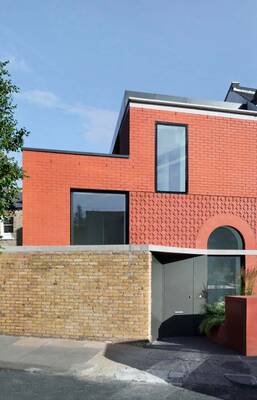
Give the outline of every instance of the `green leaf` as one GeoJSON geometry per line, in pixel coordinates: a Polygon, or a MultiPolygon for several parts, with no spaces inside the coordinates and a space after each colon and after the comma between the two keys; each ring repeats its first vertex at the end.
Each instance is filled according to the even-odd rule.
{"type": "Polygon", "coordinates": [[[204,317],[199,327],[200,334],[201,333],[207,334],[210,330],[223,324],[225,320],[225,302],[223,301],[205,305],[205,310],[204,317]]]}
{"type": "Polygon", "coordinates": [[[24,139],[29,133],[25,128],[18,128],[18,123],[14,114],[16,106],[13,102],[13,95],[19,91],[19,88],[11,81],[9,72],[7,68],[8,64],[8,61],[0,61],[0,219],[11,213],[18,194],[19,193],[18,180],[23,177],[23,171],[16,161],[9,153],[21,151],[23,145],[24,139]]]}

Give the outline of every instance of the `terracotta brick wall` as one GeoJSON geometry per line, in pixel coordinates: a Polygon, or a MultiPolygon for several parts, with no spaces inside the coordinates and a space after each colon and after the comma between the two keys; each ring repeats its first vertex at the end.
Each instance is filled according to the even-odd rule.
{"type": "Polygon", "coordinates": [[[98,340],[150,339],[150,321],[151,253],[145,252],[127,252],[86,252],[40,253],[0,253],[0,334],[46,336],[78,339],[83,338],[98,340]]]}
{"type": "MultiPolygon", "coordinates": [[[[254,245],[248,246],[247,237],[248,232],[245,233],[238,222],[238,220],[244,221],[247,225],[253,236],[257,237],[257,199],[249,197],[234,197],[198,195],[176,195],[135,192],[131,194],[130,198],[131,220],[131,231],[130,233],[131,241],[136,244],[142,244],[146,243],[167,245],[187,247],[199,247],[196,242],[199,233],[204,224],[212,218],[216,216],[224,216],[220,220],[219,225],[230,225],[227,221],[227,216],[234,217],[230,219],[235,228],[239,230],[242,234],[246,243],[246,248],[257,248],[256,243],[256,238],[254,245]]],[[[200,248],[207,247],[201,244],[200,248]]]]}
{"type": "MultiPolygon", "coordinates": [[[[130,143],[130,154],[128,159],[24,151],[24,168],[29,178],[24,180],[23,189],[24,224],[24,245],[63,245],[70,244],[70,188],[130,191],[130,224],[129,242],[187,247],[196,247],[199,232],[208,222],[210,218],[222,216],[235,216],[235,221],[230,220],[232,226],[239,229],[238,218],[248,225],[249,235],[254,234],[254,245],[257,249],[257,170],[256,166],[257,143],[256,133],[257,121],[248,119],[196,114],[166,110],[147,109],[138,106],[130,109],[129,115],[130,143]],[[155,192],[155,126],[157,121],[188,124],[188,155],[189,159],[188,174],[189,189],[187,194],[159,194],[155,192]]],[[[225,219],[220,221],[221,226],[226,224],[225,219]]],[[[244,237],[247,246],[249,240],[244,237]]]]}

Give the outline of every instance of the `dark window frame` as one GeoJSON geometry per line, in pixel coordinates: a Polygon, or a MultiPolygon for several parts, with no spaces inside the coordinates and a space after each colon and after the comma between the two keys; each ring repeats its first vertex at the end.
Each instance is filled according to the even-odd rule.
{"type": "Polygon", "coordinates": [[[181,123],[177,123],[161,121],[156,121],[155,124],[155,177],[155,192],[158,193],[175,194],[179,194],[183,195],[188,194],[189,181],[188,164],[188,124],[181,123]],[[185,127],[185,158],[186,156],[185,163],[185,191],[168,191],[158,190],[158,175],[157,171],[158,163],[158,152],[157,154],[158,146],[158,125],[175,126],[185,127]]]}
{"type": "MultiPolygon", "coordinates": [[[[239,236],[241,241],[242,247],[243,248],[232,249],[232,250],[244,250],[245,248],[245,240],[242,234],[238,229],[233,226],[229,225],[221,225],[217,227],[209,234],[209,235],[207,243],[207,249],[210,250],[218,250],[219,248],[214,247],[216,248],[208,247],[210,246],[210,242],[209,241],[212,235],[221,228],[223,228],[230,229],[234,235],[234,230],[239,236]]],[[[232,248],[223,248],[223,250],[231,250],[231,249],[232,248]]]]}
{"type": "Polygon", "coordinates": [[[13,234],[14,232],[14,216],[8,216],[3,219],[3,234],[13,234]],[[10,228],[11,226],[11,230],[9,232],[8,228],[10,228]],[[5,231],[5,228],[7,228],[7,231],[5,231]],[[9,222],[10,221],[12,222],[9,222]]]}
{"type": "Polygon", "coordinates": [[[124,245],[129,244],[129,192],[127,191],[114,190],[98,189],[91,189],[71,188],[70,191],[70,245],[77,245],[73,243],[72,216],[72,210],[73,206],[72,199],[72,193],[75,192],[89,193],[110,194],[120,194],[125,195],[125,214],[126,212],[125,222],[126,226],[125,227],[125,242],[119,245],[124,245]]]}

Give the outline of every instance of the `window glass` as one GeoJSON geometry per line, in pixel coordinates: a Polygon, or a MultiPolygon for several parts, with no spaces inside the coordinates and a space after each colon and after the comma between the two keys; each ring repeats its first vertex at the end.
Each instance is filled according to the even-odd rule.
{"type": "Polygon", "coordinates": [[[239,295],[241,291],[241,256],[208,256],[208,303],[213,303],[218,301],[223,300],[226,295],[239,295]]]}
{"type": "Polygon", "coordinates": [[[72,244],[84,245],[117,244],[124,244],[126,241],[126,194],[84,192],[72,192],[72,244]]]}
{"type": "MultiPolygon", "coordinates": [[[[208,256],[208,303],[213,303],[224,299],[225,295],[237,295],[241,293],[241,275],[242,257],[238,256],[231,256],[228,255],[224,256],[208,256]]],[[[227,226],[223,226],[214,230],[209,237],[208,242],[208,249],[223,249],[238,250],[243,249],[244,246],[242,238],[239,232],[234,228],[227,226]]]]}
{"type": "Polygon", "coordinates": [[[186,192],[186,126],[169,125],[159,124],[157,126],[157,191],[170,192],[186,192]]]}
{"type": "Polygon", "coordinates": [[[4,233],[13,233],[13,217],[9,217],[7,218],[8,217],[4,218],[4,233]]]}
{"type": "Polygon", "coordinates": [[[237,250],[243,249],[243,242],[241,236],[237,230],[231,227],[227,226],[223,226],[218,228],[213,231],[209,237],[208,242],[208,249],[239,249],[237,250]]]}

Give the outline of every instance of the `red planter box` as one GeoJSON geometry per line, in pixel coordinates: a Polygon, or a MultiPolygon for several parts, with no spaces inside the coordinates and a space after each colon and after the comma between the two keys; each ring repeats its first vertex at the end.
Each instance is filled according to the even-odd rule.
{"type": "Polygon", "coordinates": [[[225,301],[225,323],[217,329],[212,331],[208,336],[217,343],[225,345],[234,349],[240,353],[247,356],[257,356],[257,296],[226,296],[225,301]]]}

